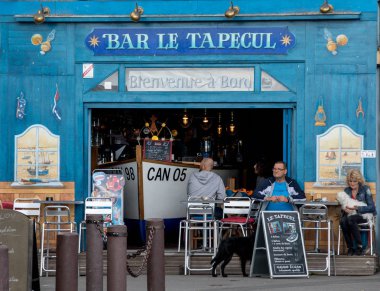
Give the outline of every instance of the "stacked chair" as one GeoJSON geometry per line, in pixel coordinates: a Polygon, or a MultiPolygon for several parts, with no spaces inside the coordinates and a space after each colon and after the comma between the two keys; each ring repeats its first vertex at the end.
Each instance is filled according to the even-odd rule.
{"type": "Polygon", "coordinates": [[[307,230],[315,232],[315,249],[313,252],[309,251],[305,252],[309,255],[310,254],[325,256],[326,258],[326,262],[325,266],[321,269],[309,269],[309,271],[319,272],[323,272],[327,271],[328,276],[332,275],[331,274],[331,258],[333,258],[334,268],[334,274],[336,274],[335,267],[335,258],[334,239],[332,223],[328,216],[328,210],[326,205],[322,204],[305,204],[300,207],[301,226],[303,231],[307,230]],[[320,234],[321,230],[327,232],[327,249],[324,253],[320,250],[319,245],[320,234]]]}
{"type": "Polygon", "coordinates": [[[218,238],[217,222],[214,217],[214,203],[195,203],[189,202],[187,208],[187,217],[185,221],[180,222],[185,229],[185,260],[184,273],[185,275],[190,274],[191,271],[208,271],[212,269],[211,266],[208,268],[197,267],[192,263],[192,259],[196,256],[208,256],[210,260],[216,255],[218,238]],[[194,232],[200,233],[202,239],[199,246],[193,240],[194,232]]]}
{"type": "Polygon", "coordinates": [[[51,260],[56,258],[56,253],[52,248],[54,242],[56,242],[57,234],[63,232],[71,232],[76,231],[76,223],[71,220],[70,214],[70,210],[68,206],[60,205],[49,205],[44,208],[44,222],[42,223],[41,234],[41,245],[40,254],[41,258],[40,269],[40,276],[42,276],[44,270],[47,276],[49,272],[56,272],[55,267],[49,264],[51,260]]]}

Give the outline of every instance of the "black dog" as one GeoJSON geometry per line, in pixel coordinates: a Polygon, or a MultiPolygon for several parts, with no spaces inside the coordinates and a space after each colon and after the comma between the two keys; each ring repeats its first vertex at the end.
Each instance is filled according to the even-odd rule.
{"type": "Polygon", "coordinates": [[[221,272],[223,277],[227,277],[224,271],[227,264],[232,260],[233,254],[237,254],[240,257],[241,269],[244,277],[248,276],[245,270],[246,261],[252,259],[253,248],[254,246],[254,235],[248,237],[231,237],[224,240],[220,243],[216,256],[211,260],[212,268],[212,276],[217,277],[216,270],[217,265],[223,262],[221,265],[221,272]]]}

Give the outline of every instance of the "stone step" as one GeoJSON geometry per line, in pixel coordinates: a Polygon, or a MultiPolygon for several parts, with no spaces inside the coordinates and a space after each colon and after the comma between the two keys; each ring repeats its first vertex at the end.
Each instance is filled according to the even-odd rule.
{"type": "MultiPolygon", "coordinates": [[[[351,256],[341,255],[335,257],[336,271],[336,275],[373,275],[379,270],[379,258],[376,256],[351,256]]],[[[165,270],[167,275],[177,275],[184,274],[184,252],[178,252],[171,250],[165,251],[165,270]]],[[[310,271],[316,269],[323,269],[326,264],[326,257],[322,255],[309,254],[307,258],[308,266],[311,274],[327,275],[327,271],[320,272],[310,271]]],[[[191,266],[194,268],[210,268],[211,255],[191,256],[191,266]]],[[[226,267],[226,273],[232,275],[242,275],[239,258],[236,255],[226,267]]],[[[127,261],[133,272],[137,272],[141,265],[143,258],[143,254],[127,261]]],[[[86,275],[86,253],[84,252],[78,256],[79,266],[79,271],[80,275],[86,275]]],[[[103,274],[106,275],[107,271],[107,251],[103,251],[103,274]]],[[[191,274],[200,274],[211,275],[211,271],[192,271],[191,274]]],[[[250,262],[247,262],[246,267],[246,271],[249,275],[250,266],[250,262]]],[[[332,269],[330,274],[334,275],[334,262],[331,260],[332,269]]],[[[55,261],[53,259],[50,264],[54,267],[55,261]]],[[[146,274],[146,268],[144,268],[141,274],[146,274]]],[[[128,253],[134,253],[134,250],[129,250],[128,253]]],[[[218,267],[217,271],[220,272],[218,267]]]]}

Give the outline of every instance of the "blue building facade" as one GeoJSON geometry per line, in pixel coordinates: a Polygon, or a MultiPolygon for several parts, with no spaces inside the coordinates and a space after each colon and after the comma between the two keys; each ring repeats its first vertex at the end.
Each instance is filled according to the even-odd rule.
{"type": "MultiPolygon", "coordinates": [[[[168,108],[172,109],[195,108],[278,109],[283,113],[283,159],[289,163],[291,175],[301,183],[323,181],[323,164],[320,155],[329,158],[329,153],[318,144],[318,136],[322,136],[335,125],[343,125],[362,137],[361,150],[370,157],[377,148],[377,119],[378,111],[376,54],[377,50],[377,1],[330,1],[334,11],[321,13],[322,0],[302,1],[258,1],[242,0],[233,2],[241,10],[229,19],[224,14],[231,5],[229,1],[198,0],[194,1],[165,1],[145,0],[137,3],[145,10],[138,21],[131,21],[130,14],[136,6],[129,1],[0,1],[0,106],[1,110],[0,121],[0,181],[15,181],[15,136],[21,134],[31,125],[41,124],[60,137],[60,181],[75,181],[76,199],[83,200],[89,193],[90,185],[91,111],[100,108],[168,108]],[[158,85],[150,89],[146,79],[130,79],[129,70],[141,72],[170,69],[176,71],[193,68],[197,77],[205,72],[201,69],[240,73],[240,69],[252,69],[251,73],[243,71],[243,77],[252,74],[250,89],[223,90],[227,87],[237,87],[235,83],[215,85],[217,90],[187,90],[175,88],[163,89],[158,85]],[[117,90],[95,91],[91,89],[116,72],[117,90]],[[46,15],[43,23],[35,24],[33,17],[41,6],[50,8],[50,15],[46,15]],[[18,119],[16,114],[20,92],[24,94],[26,115],[18,119]],[[279,89],[265,90],[268,83],[277,84],[279,89]],[[133,85],[137,86],[137,90],[129,90],[133,85]]],[[[366,180],[377,183],[377,158],[362,158],[361,164],[366,180]]],[[[255,131],[255,126],[266,126],[258,123],[247,130],[255,131]]],[[[78,218],[83,215],[78,211],[78,218]]]]}

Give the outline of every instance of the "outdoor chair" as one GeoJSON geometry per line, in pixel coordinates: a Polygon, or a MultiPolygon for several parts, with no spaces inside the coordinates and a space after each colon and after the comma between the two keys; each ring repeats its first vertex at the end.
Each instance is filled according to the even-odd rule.
{"type": "Polygon", "coordinates": [[[192,271],[207,271],[211,270],[211,264],[208,268],[193,266],[191,259],[195,256],[210,256],[210,260],[216,254],[217,248],[217,234],[218,236],[217,227],[217,223],[214,218],[214,203],[189,203],[187,210],[187,218],[184,223],[185,229],[185,259],[184,274],[186,275],[192,271]],[[198,249],[196,244],[193,248],[192,236],[194,231],[201,233],[202,235],[201,247],[198,249]]]}
{"type": "Polygon", "coordinates": [[[81,253],[82,245],[84,241],[82,233],[86,230],[86,220],[88,215],[103,215],[104,222],[103,227],[105,227],[112,224],[112,198],[94,197],[87,197],[85,201],[85,207],[84,220],[80,222],[79,229],[78,249],[78,253],[81,253]]]}
{"type": "Polygon", "coordinates": [[[223,230],[229,230],[229,236],[231,236],[233,227],[238,227],[241,231],[243,236],[247,236],[249,226],[252,226],[256,221],[259,210],[260,204],[255,202],[254,200],[248,197],[226,197],[224,200],[223,218],[219,222],[219,238],[221,239],[223,236],[223,230]]]}
{"type": "Polygon", "coordinates": [[[335,260],[334,239],[332,223],[328,216],[328,209],[326,205],[322,204],[305,204],[300,207],[299,213],[300,211],[301,227],[304,232],[307,230],[315,232],[315,252],[306,251],[307,254],[311,254],[320,255],[326,256],[326,262],[325,266],[321,269],[309,269],[309,271],[323,272],[326,271],[329,277],[331,274],[331,257],[333,257],[334,269],[334,273],[336,276],[335,264],[335,260]],[[326,252],[322,252],[319,248],[320,231],[327,231],[327,243],[328,243],[326,252]]]}
{"type": "MultiPolygon", "coordinates": [[[[375,223],[376,219],[375,217],[371,217],[373,218],[367,220],[367,222],[359,224],[358,225],[360,229],[361,232],[367,232],[369,240],[370,251],[370,255],[373,256],[374,255],[374,251],[376,248],[376,239],[374,238],[375,234],[374,229],[375,231],[375,223]]],[[[338,249],[337,254],[340,255],[341,234],[342,230],[341,231],[341,226],[339,224],[338,243],[338,249]]]]}
{"type": "Polygon", "coordinates": [[[42,223],[41,236],[41,246],[40,253],[41,257],[40,268],[40,276],[42,276],[44,270],[48,276],[48,272],[56,272],[55,268],[51,265],[49,266],[50,261],[56,259],[56,253],[52,250],[51,246],[57,239],[57,234],[63,232],[71,232],[75,231],[75,222],[71,221],[70,214],[70,210],[68,206],[60,205],[49,205],[44,208],[44,222],[42,223]]]}
{"type": "Polygon", "coordinates": [[[27,216],[32,219],[34,219],[38,224],[40,221],[40,212],[41,204],[38,199],[32,198],[16,198],[13,203],[13,210],[17,211],[27,216]]]}

